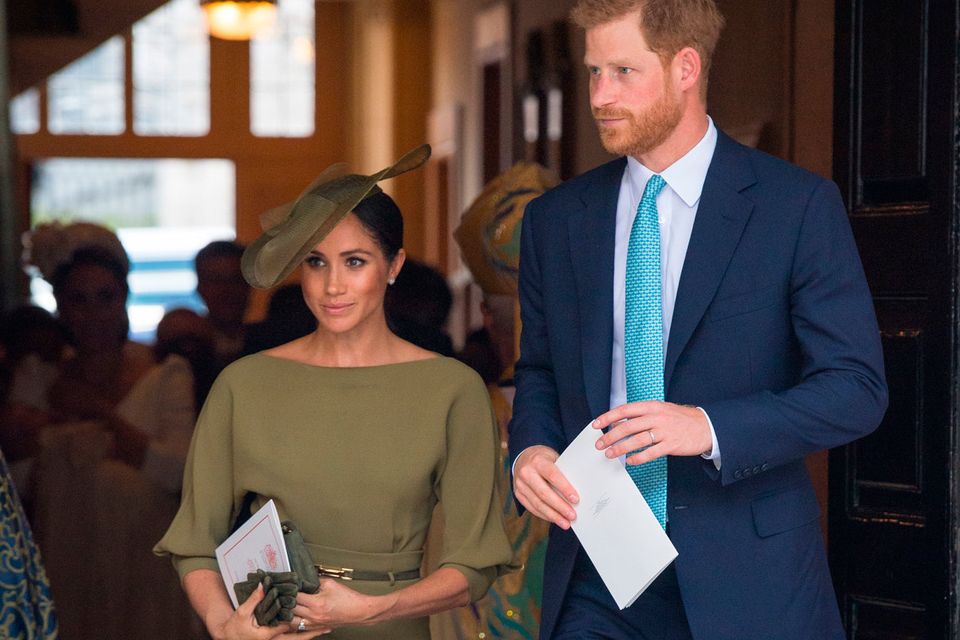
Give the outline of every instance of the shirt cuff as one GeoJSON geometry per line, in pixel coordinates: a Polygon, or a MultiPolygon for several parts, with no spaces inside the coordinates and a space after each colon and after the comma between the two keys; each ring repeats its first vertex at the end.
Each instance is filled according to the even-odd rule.
{"type": "Polygon", "coordinates": [[[697,407],[703,414],[706,417],[710,430],[712,442],[712,447],[710,452],[701,454],[701,458],[713,461],[715,468],[719,471],[721,468],[721,455],[715,430],[712,421],[706,411],[701,407],[697,407]]]}
{"type": "Polygon", "coordinates": [[[530,448],[532,448],[532,446],[526,448],[520,452],[514,460],[511,466],[511,478],[513,477],[515,469],[515,466],[520,457],[530,448]]]}

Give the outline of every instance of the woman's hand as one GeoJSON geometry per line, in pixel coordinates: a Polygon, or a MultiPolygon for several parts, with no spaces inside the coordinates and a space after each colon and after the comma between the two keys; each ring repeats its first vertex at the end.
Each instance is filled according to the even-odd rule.
{"type": "Polygon", "coordinates": [[[304,622],[304,631],[316,634],[327,633],[335,627],[369,625],[382,621],[382,616],[391,607],[396,595],[371,596],[360,593],[330,578],[323,578],[321,582],[319,591],[315,594],[298,593],[297,603],[293,610],[294,617],[289,627],[295,631],[299,630],[301,618],[304,622]]]}
{"type": "MultiPolygon", "coordinates": [[[[291,625],[284,623],[273,626],[260,626],[256,621],[254,610],[266,595],[261,584],[234,612],[219,572],[209,569],[199,569],[187,573],[183,578],[183,585],[191,604],[204,623],[213,640],[309,640],[316,635],[328,632],[329,628],[317,624],[309,626],[314,635],[305,635],[296,631],[297,624],[291,625]]],[[[299,619],[295,618],[294,622],[299,624],[299,619]]]]}
{"type": "Polygon", "coordinates": [[[254,611],[257,605],[264,597],[264,591],[261,584],[251,595],[248,599],[239,606],[236,611],[220,625],[210,630],[212,637],[216,640],[268,640],[280,637],[289,631],[287,625],[283,623],[273,626],[260,626],[256,621],[254,611]]]}

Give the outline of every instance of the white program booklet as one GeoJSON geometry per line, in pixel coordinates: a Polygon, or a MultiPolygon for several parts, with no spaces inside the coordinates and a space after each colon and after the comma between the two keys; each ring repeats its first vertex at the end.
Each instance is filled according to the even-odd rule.
{"type": "Polygon", "coordinates": [[[281,525],[274,501],[270,500],[254,514],[219,546],[215,549],[216,557],[223,580],[234,607],[238,607],[238,601],[233,587],[235,583],[245,581],[248,573],[255,572],[259,569],[274,572],[283,572],[291,570],[283,538],[281,525]]]}
{"type": "Polygon", "coordinates": [[[580,495],[580,502],[574,506],[577,516],[571,526],[620,609],[630,606],[678,555],[676,550],[619,459],[606,457],[604,452],[596,449],[595,444],[601,435],[590,423],[564,451],[557,461],[557,465],[580,495]]]}

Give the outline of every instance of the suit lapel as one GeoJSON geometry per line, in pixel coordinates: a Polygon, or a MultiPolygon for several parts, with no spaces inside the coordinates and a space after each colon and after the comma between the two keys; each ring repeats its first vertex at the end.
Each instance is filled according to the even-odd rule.
{"type": "Polygon", "coordinates": [[[665,390],[669,394],[670,381],[675,365],[714,296],[753,209],[753,202],[741,194],[742,190],[756,182],[756,177],[743,148],[719,131],[717,146],[707,174],[680,278],[665,361],[665,390]]]}
{"type": "Polygon", "coordinates": [[[625,158],[604,166],[581,193],[581,208],[568,218],[569,243],[576,284],[580,323],[580,335],[584,386],[591,415],[595,416],[609,409],[611,354],[613,335],[613,283],[616,212],[620,184],[625,166],[625,158]]]}

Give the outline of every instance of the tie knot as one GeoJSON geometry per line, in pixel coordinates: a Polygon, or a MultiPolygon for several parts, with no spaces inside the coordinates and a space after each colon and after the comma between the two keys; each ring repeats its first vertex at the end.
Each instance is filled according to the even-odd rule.
{"type": "Polygon", "coordinates": [[[665,180],[659,174],[654,174],[648,181],[643,192],[642,201],[654,201],[665,186],[666,184],[665,180]]]}

